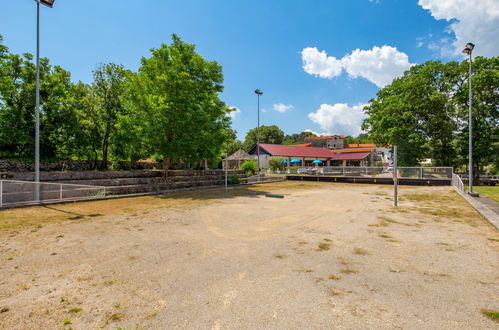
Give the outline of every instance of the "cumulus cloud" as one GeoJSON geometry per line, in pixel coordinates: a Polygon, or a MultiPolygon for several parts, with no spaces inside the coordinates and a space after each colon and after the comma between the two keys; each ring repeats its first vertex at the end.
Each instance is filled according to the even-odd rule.
{"type": "Polygon", "coordinates": [[[331,79],[332,78],[341,75],[343,67],[342,66],[341,61],[333,57],[327,56],[327,53],[324,51],[320,52],[316,47],[307,47],[301,51],[303,64],[303,68],[307,73],[323,78],[331,79]]]}
{"type": "Polygon", "coordinates": [[[321,130],[328,132],[328,134],[340,134],[356,136],[362,132],[361,127],[363,120],[366,116],[362,109],[367,105],[359,103],[359,104],[353,106],[349,106],[344,103],[339,103],[332,105],[326,104],[322,104],[317,111],[309,114],[307,117],[320,126],[321,130]]]}
{"type": "Polygon", "coordinates": [[[277,103],[279,104],[274,104],[273,107],[274,110],[280,112],[280,113],[284,113],[295,108],[294,107],[293,105],[286,105],[282,103],[277,103]]]}
{"type": "Polygon", "coordinates": [[[374,46],[371,50],[364,50],[356,49],[351,54],[344,56],[341,60],[328,56],[325,51],[320,52],[315,48],[308,47],[302,50],[303,69],[308,73],[317,76],[330,79],[340,75],[344,69],[351,78],[363,77],[381,88],[390,83],[395,78],[399,76],[412,65],[409,61],[408,56],[404,53],[399,51],[394,47],[384,45],[381,47],[374,46]]]}
{"type": "Polygon", "coordinates": [[[395,78],[400,76],[412,65],[409,61],[408,56],[404,53],[399,51],[394,47],[384,45],[381,48],[376,46],[371,49],[373,50],[364,50],[356,49],[349,55],[345,56],[342,60],[343,65],[349,76],[353,78],[363,77],[375,84],[377,86],[381,88],[389,84],[395,78]]]}
{"type": "MultiPolygon", "coordinates": [[[[474,54],[492,57],[499,55],[499,44],[496,39],[499,34],[499,1],[495,0],[419,0],[418,4],[423,8],[429,11],[434,18],[438,20],[443,19],[450,22],[450,30],[454,33],[455,39],[449,44],[452,48],[452,55],[456,55],[461,52],[467,42],[472,42],[476,44],[474,54]]],[[[441,43],[440,51],[444,53],[448,52],[448,45],[441,43]]]]}
{"type": "Polygon", "coordinates": [[[234,120],[236,117],[240,112],[240,111],[237,107],[227,106],[228,110],[227,112],[227,116],[231,118],[231,120],[234,120]]]}

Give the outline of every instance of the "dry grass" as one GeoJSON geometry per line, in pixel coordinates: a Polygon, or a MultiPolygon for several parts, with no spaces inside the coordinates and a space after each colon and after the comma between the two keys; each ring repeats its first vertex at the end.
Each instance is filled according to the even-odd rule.
{"type": "Polygon", "coordinates": [[[330,249],[330,245],[332,244],[326,243],[320,243],[318,246],[317,251],[325,251],[330,249]]]}
{"type": "Polygon", "coordinates": [[[360,248],[355,248],[353,253],[357,255],[367,255],[370,253],[364,249],[360,248]]]}
{"type": "Polygon", "coordinates": [[[355,274],[359,273],[359,271],[352,269],[348,267],[344,268],[343,268],[339,271],[343,274],[355,274]]]}

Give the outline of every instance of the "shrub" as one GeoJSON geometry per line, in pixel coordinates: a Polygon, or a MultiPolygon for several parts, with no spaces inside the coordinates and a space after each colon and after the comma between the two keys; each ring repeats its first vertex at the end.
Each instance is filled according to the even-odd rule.
{"type": "Polygon", "coordinates": [[[238,175],[237,174],[233,174],[228,177],[228,184],[240,184],[240,180],[238,175]]]}
{"type": "Polygon", "coordinates": [[[251,160],[247,160],[249,161],[245,161],[241,166],[241,169],[245,171],[247,177],[255,174],[256,172],[256,162],[251,160]]]}
{"type": "Polygon", "coordinates": [[[283,163],[282,162],[283,159],[281,158],[273,158],[269,160],[269,165],[272,170],[275,171],[281,168],[283,163]]]}

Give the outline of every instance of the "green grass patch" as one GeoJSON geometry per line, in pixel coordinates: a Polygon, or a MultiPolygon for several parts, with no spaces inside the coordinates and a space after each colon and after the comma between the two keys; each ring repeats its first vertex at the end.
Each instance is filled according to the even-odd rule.
{"type": "Polygon", "coordinates": [[[490,319],[498,323],[499,323],[499,313],[498,311],[494,311],[490,310],[482,309],[481,313],[490,319]]]}
{"type": "Polygon", "coordinates": [[[83,310],[81,309],[83,308],[76,307],[74,308],[72,308],[67,312],[72,313],[77,313],[83,310]]]}
{"type": "Polygon", "coordinates": [[[499,203],[499,186],[474,186],[473,188],[475,192],[476,192],[498,203],[499,203]]]}

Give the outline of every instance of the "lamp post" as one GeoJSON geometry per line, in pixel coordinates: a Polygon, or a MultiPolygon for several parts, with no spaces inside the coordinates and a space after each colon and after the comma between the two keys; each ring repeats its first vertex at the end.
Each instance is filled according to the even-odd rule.
{"type": "MultiPolygon", "coordinates": [[[[40,3],[48,7],[52,8],[55,0],[34,0],[37,4],[37,35],[36,58],[36,103],[35,114],[36,118],[35,129],[35,182],[39,184],[40,178],[40,113],[39,109],[40,105],[40,3]]],[[[40,185],[36,184],[36,201],[39,201],[39,186],[40,185]]]]}
{"type": "Polygon", "coordinates": [[[263,92],[261,90],[257,89],[255,90],[255,94],[257,94],[258,105],[257,110],[258,111],[257,118],[257,162],[258,180],[260,177],[260,144],[259,125],[260,112],[259,107],[259,99],[262,94],[263,96],[263,92]]]}
{"type": "Polygon", "coordinates": [[[473,160],[472,156],[473,152],[472,139],[473,124],[472,119],[472,52],[475,45],[472,43],[467,43],[462,53],[469,55],[469,177],[468,179],[469,189],[468,193],[472,196],[477,196],[479,195],[473,192],[473,160]]]}

